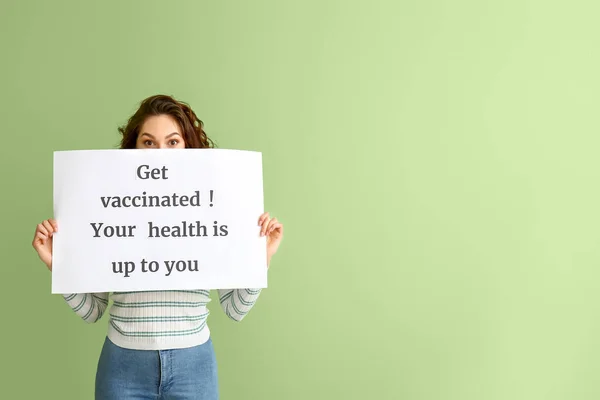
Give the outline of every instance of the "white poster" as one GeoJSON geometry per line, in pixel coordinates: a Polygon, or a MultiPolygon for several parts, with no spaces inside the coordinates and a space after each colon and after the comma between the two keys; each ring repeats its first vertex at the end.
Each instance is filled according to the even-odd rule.
{"type": "Polygon", "coordinates": [[[54,153],[54,217],[58,225],[53,241],[52,293],[81,293],[154,290],[258,288],[267,287],[266,238],[260,236],[259,218],[263,211],[262,154],[258,152],[217,149],[200,149],[58,151],[54,153]]]}

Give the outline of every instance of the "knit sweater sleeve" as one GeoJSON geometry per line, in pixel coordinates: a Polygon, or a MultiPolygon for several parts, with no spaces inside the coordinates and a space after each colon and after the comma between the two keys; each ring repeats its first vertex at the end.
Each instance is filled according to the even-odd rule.
{"type": "Polygon", "coordinates": [[[95,323],[101,318],[108,304],[109,292],[103,292],[99,293],[83,293],[63,294],[64,299],[74,312],[87,323],[95,323]]]}
{"type": "Polygon", "coordinates": [[[227,316],[234,321],[241,321],[248,313],[254,305],[260,294],[262,289],[219,289],[218,292],[220,305],[227,316]]]}

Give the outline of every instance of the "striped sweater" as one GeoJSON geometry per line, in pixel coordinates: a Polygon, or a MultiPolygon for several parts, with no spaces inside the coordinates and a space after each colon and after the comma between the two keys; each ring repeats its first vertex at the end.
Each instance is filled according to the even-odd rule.
{"type": "MultiPolygon", "coordinates": [[[[210,333],[207,323],[208,311],[207,304],[211,301],[208,290],[172,290],[170,291],[121,292],[115,292],[110,296],[108,292],[98,293],[63,294],[64,298],[73,311],[86,322],[91,323],[97,322],[105,313],[110,297],[113,301],[109,311],[108,337],[116,345],[130,349],[153,350],[184,348],[202,344],[208,340],[210,333]]],[[[235,321],[241,321],[254,305],[262,289],[232,289],[230,290],[218,290],[220,306],[228,317],[235,321]]]]}

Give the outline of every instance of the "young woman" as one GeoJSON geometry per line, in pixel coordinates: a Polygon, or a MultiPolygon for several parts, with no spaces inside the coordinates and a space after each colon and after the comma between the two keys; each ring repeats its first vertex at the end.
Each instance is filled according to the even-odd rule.
{"type": "MultiPolygon", "coordinates": [[[[95,398],[103,400],[124,399],[219,399],[216,359],[207,322],[209,312],[206,307],[210,300],[208,290],[170,290],[172,291],[115,292],[110,296],[113,300],[109,313],[108,332],[99,358],[95,386],[95,398]]],[[[169,96],[157,95],[144,100],[137,111],[119,131],[122,135],[121,149],[133,149],[210,148],[214,145],[203,130],[203,124],[188,105],[169,96]]],[[[229,318],[240,322],[254,305],[260,295],[261,289],[248,288],[231,290],[218,290],[220,306],[229,318]]],[[[76,293],[63,296],[75,313],[88,323],[96,322],[102,317],[108,304],[109,293],[76,293]]],[[[52,238],[58,227],[55,219],[48,219],[38,225],[34,235],[33,246],[50,271],[52,270],[52,238]]],[[[265,213],[257,217],[257,233],[267,238],[267,259],[269,264],[283,237],[283,225],[265,213]]]]}

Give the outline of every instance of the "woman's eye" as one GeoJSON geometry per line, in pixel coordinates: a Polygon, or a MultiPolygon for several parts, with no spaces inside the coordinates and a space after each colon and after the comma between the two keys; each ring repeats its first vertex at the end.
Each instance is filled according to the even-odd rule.
{"type": "Polygon", "coordinates": [[[178,141],[176,140],[171,140],[170,143],[172,146],[176,146],[178,143],[178,141]]]}
{"type": "Polygon", "coordinates": [[[144,145],[149,146],[153,145],[152,144],[152,141],[148,140],[147,139],[144,143],[144,145]]]}

